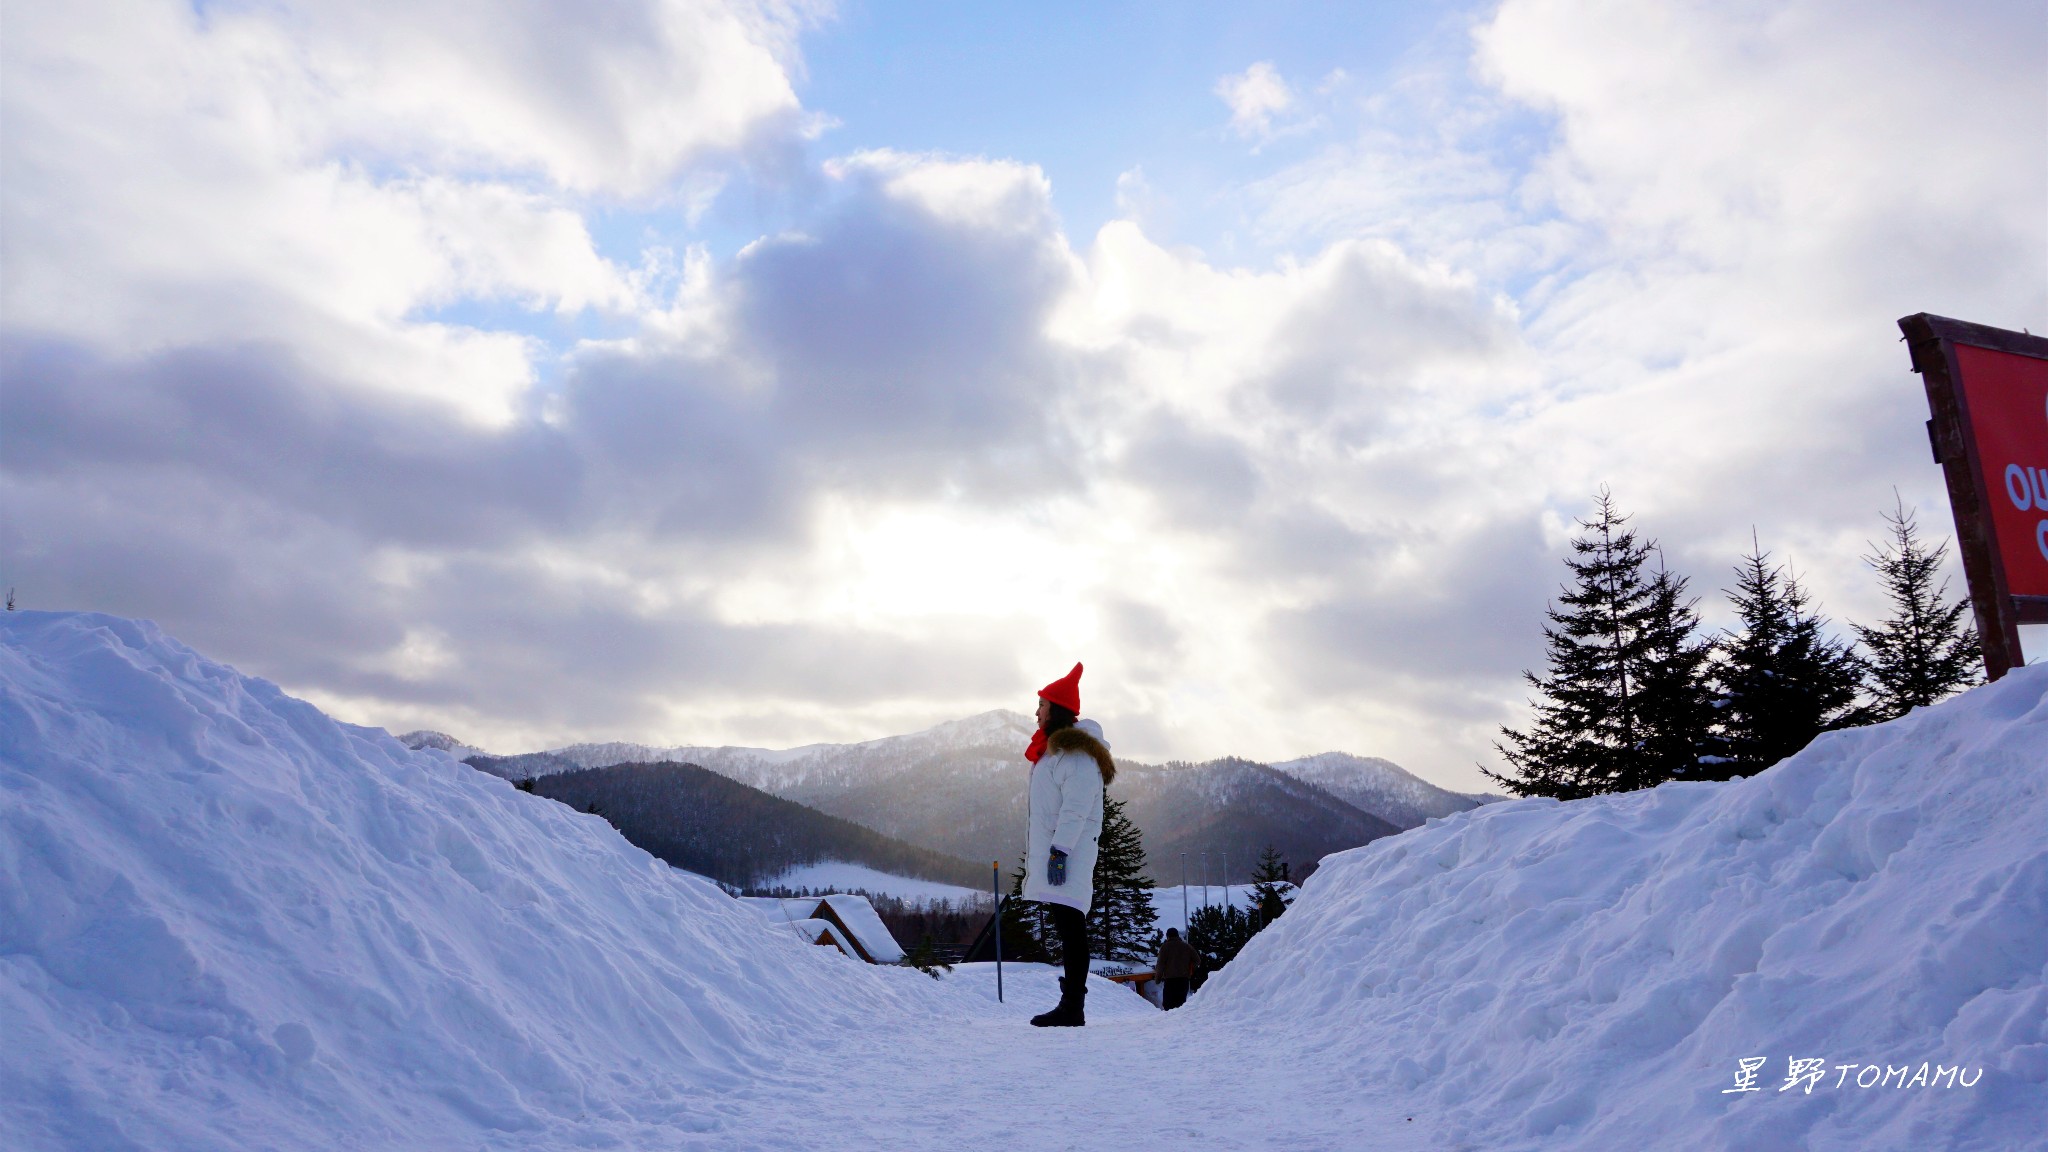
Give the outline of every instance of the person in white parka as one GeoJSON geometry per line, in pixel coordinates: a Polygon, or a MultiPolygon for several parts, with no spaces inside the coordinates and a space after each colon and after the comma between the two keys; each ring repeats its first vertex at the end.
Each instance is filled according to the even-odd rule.
{"type": "Polygon", "coordinates": [[[1104,790],[1116,770],[1099,724],[1079,717],[1079,682],[1083,667],[1078,662],[1068,675],[1040,690],[1037,717],[1040,725],[1025,753],[1033,765],[1028,788],[1029,821],[1023,898],[1045,904],[1060,940],[1064,973],[1060,981],[1061,997],[1056,1007],[1031,1019],[1035,1026],[1083,1026],[1089,958],[1086,918],[1093,897],[1093,877],[1104,813],[1104,790]]]}

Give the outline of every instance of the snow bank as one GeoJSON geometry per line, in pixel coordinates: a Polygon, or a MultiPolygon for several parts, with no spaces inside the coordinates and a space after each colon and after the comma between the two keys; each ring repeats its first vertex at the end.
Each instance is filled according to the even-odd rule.
{"type": "Polygon", "coordinates": [[[760,916],[773,925],[793,924],[810,918],[819,902],[817,897],[793,898],[759,897],[739,897],[735,900],[740,906],[760,916]]]}
{"type": "Polygon", "coordinates": [[[1524,800],[1486,806],[1326,859],[1294,907],[1178,1013],[1160,1014],[1127,989],[1092,978],[1087,1030],[1037,1030],[1023,1022],[1057,997],[1050,967],[1006,964],[1007,1003],[995,1006],[992,965],[963,965],[936,982],[911,969],[862,965],[802,940],[772,903],[751,908],[629,846],[605,824],[375,730],[349,727],[131,621],[82,614],[0,613],[0,1149],[954,1147],[997,1140],[1104,1149],[1197,1134],[1220,1147],[2024,1148],[2048,1127],[2048,668],[2035,668],[1890,725],[1832,736],[1759,777],[1566,804],[1524,800]],[[1791,1058],[1822,1060],[1819,1082],[1780,1091],[1791,1058]],[[1730,1092],[1743,1059],[1764,1058],[1754,1092],[1730,1092]]]}
{"type": "Polygon", "coordinates": [[[1748,1149],[2037,1147],[2048,1128],[2048,684],[2048,667],[2034,667],[1888,725],[1824,736],[1802,753],[1753,778],[1721,784],[1687,783],[1567,804],[1531,799],[1492,805],[1325,859],[1294,908],[1199,993],[1190,1010],[1206,1019],[1292,1035],[1304,1060],[1348,1064],[1364,1085],[1394,1085],[1449,1146],[1574,1148],[1723,1147],[1748,1149]],[[1819,1060],[1821,1075],[1783,1090],[1793,1059],[1819,1060]],[[1760,1057],[1754,1092],[1736,1091],[1740,1060],[1760,1057]]]}
{"type": "Polygon", "coordinates": [[[720,1094],[748,1087],[787,1049],[906,1011],[901,993],[924,976],[854,964],[769,926],[705,881],[671,869],[621,839],[603,820],[528,794],[435,752],[413,752],[381,731],[341,725],[269,685],[202,658],[147,624],[87,614],[0,614],[0,1095],[0,1147],[15,1149],[673,1146],[686,1134],[721,1127],[720,1094]]]}

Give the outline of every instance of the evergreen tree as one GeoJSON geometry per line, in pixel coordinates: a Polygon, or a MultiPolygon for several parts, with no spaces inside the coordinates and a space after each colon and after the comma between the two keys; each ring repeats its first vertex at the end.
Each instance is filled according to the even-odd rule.
{"type": "Polygon", "coordinates": [[[1485,773],[1516,793],[1569,799],[1654,785],[1672,776],[1694,771],[1708,734],[1709,704],[1701,677],[1707,649],[1693,638],[1698,622],[1683,579],[1662,571],[1647,579],[1643,568],[1655,544],[1640,542],[1603,487],[1593,517],[1582,521],[1566,563],[1575,581],[1546,613],[1547,677],[1525,672],[1525,679],[1539,692],[1534,725],[1526,732],[1503,727],[1505,742],[1495,744],[1516,774],[1485,773]]]}
{"type": "MultiPolygon", "coordinates": [[[[1241,909],[1227,903],[1196,908],[1189,917],[1188,942],[1202,958],[1205,971],[1214,971],[1229,963],[1250,940],[1287,910],[1288,898],[1283,886],[1291,887],[1290,865],[1270,844],[1261,853],[1252,876],[1252,907],[1241,909]]],[[[1159,943],[1155,940],[1152,947],[1155,953],[1159,943]]]]}
{"type": "Polygon", "coordinates": [[[1000,930],[1004,958],[1024,962],[1059,963],[1061,951],[1057,932],[1053,928],[1051,918],[1041,903],[1022,899],[1023,880],[1026,874],[1026,864],[1021,860],[1014,874],[1009,898],[1004,901],[1000,930]]]}
{"type": "Polygon", "coordinates": [[[1188,942],[1199,956],[1204,972],[1214,972],[1230,962],[1257,931],[1255,919],[1245,911],[1228,904],[1206,906],[1194,910],[1189,919],[1188,942]]]}
{"type": "Polygon", "coordinates": [[[902,964],[916,969],[935,979],[940,979],[942,972],[950,974],[954,966],[939,957],[936,945],[931,933],[924,933],[903,960],[902,964]]]}
{"type": "MultiPolygon", "coordinates": [[[[1122,802],[1105,795],[1103,824],[1093,876],[1093,900],[1086,920],[1091,953],[1098,958],[1139,961],[1153,954],[1149,949],[1156,913],[1150,899],[1151,880],[1144,875],[1145,859],[1140,830],[1127,816],[1122,802]]],[[[1059,964],[1063,958],[1061,940],[1044,905],[1021,899],[1025,868],[1020,861],[1003,914],[1003,943],[1005,958],[1059,964]]]]}
{"type": "Polygon", "coordinates": [[[1127,817],[1123,802],[1105,795],[1104,814],[1093,881],[1093,903],[1088,916],[1088,928],[1094,954],[1105,959],[1138,960],[1146,957],[1156,915],[1150,896],[1152,882],[1145,874],[1146,861],[1139,827],[1127,817]]]}
{"type": "Polygon", "coordinates": [[[1892,614],[1874,628],[1851,623],[1864,649],[1865,688],[1872,700],[1858,717],[1870,723],[1893,719],[1982,681],[1982,657],[1968,599],[1947,602],[1947,582],[1934,583],[1946,556],[1946,541],[1929,550],[1919,540],[1914,514],[1900,500],[1894,513],[1883,516],[1890,529],[1891,543],[1873,546],[1873,554],[1864,558],[1878,573],[1892,604],[1892,614]]]}
{"type": "Polygon", "coordinates": [[[1803,749],[1818,734],[1848,722],[1862,672],[1849,648],[1824,636],[1825,618],[1812,610],[1806,593],[1783,567],[1768,565],[1768,556],[1756,544],[1737,570],[1737,588],[1728,594],[1739,618],[1739,629],[1720,638],[1711,668],[1719,714],[1716,734],[1717,754],[1708,758],[1702,774],[1712,779],[1754,774],[1803,749]]]}
{"type": "Polygon", "coordinates": [[[1288,902],[1281,885],[1291,886],[1290,865],[1270,843],[1261,853],[1252,876],[1255,920],[1261,929],[1287,911],[1288,902]]]}
{"type": "Polygon", "coordinates": [[[1666,570],[1659,549],[1657,574],[1652,578],[1640,636],[1640,661],[1637,672],[1639,755],[1632,776],[1620,790],[1651,786],[1668,779],[1700,776],[1700,759],[1711,752],[1715,708],[1705,673],[1714,645],[1699,636],[1698,598],[1686,598],[1687,580],[1666,570]]]}

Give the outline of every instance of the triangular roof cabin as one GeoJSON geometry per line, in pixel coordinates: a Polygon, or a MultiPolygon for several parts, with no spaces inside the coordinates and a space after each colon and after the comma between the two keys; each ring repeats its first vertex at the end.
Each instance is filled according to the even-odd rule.
{"type": "Polygon", "coordinates": [[[858,957],[858,951],[838,926],[824,919],[810,918],[792,922],[791,927],[804,939],[813,945],[835,947],[845,955],[858,957]]]}
{"type": "Polygon", "coordinates": [[[835,933],[834,941],[841,950],[867,963],[896,964],[904,958],[904,951],[865,897],[848,894],[832,894],[822,897],[792,898],[741,898],[742,903],[753,908],[771,922],[781,922],[797,925],[812,943],[823,943],[812,923],[829,926],[835,933]]]}
{"type": "Polygon", "coordinates": [[[814,916],[829,920],[845,929],[870,963],[897,964],[906,954],[866,897],[848,894],[832,894],[822,898],[814,916]]]}

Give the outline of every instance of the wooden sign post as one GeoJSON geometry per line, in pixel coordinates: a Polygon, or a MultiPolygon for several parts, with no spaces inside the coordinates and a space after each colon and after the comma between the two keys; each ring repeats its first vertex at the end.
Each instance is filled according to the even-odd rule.
{"type": "Polygon", "coordinates": [[[1910,347],[1913,370],[1923,378],[1932,417],[1927,423],[1935,457],[1944,471],[1988,679],[1995,680],[2024,662],[2018,630],[2021,624],[2048,623],[2048,339],[1922,313],[1898,321],[1910,347]]]}

